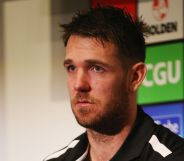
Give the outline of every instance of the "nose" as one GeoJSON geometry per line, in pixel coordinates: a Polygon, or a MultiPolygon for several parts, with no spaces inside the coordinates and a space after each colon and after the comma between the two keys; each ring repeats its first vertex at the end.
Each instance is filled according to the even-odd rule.
{"type": "Polygon", "coordinates": [[[89,77],[87,73],[85,71],[79,70],[77,73],[76,78],[74,84],[74,89],[78,92],[89,92],[91,88],[90,87],[89,81],[89,77]]]}

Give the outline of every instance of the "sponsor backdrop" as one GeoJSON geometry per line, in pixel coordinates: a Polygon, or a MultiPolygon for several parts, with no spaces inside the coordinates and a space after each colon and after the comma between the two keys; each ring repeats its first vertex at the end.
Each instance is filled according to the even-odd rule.
{"type": "Polygon", "coordinates": [[[181,136],[184,136],[184,130],[183,132],[184,126],[184,103],[172,103],[168,104],[156,105],[144,106],[144,111],[153,117],[154,121],[158,124],[162,124],[164,126],[168,128],[175,133],[181,136]]]}
{"type": "Polygon", "coordinates": [[[184,35],[183,26],[183,11],[184,1],[182,0],[139,0],[137,6],[138,4],[138,16],[142,16],[145,21],[150,25],[150,32],[151,36],[147,38],[147,43],[152,44],[150,43],[154,43],[174,40],[179,39],[183,39],[183,33],[184,35]]]}
{"type": "Polygon", "coordinates": [[[99,4],[102,5],[110,5],[125,9],[130,12],[133,18],[140,17],[149,25],[149,29],[150,36],[146,40],[147,45],[146,50],[147,57],[146,58],[147,74],[145,79],[142,85],[139,90],[138,95],[138,103],[143,106],[144,111],[150,115],[154,119],[156,123],[161,124],[180,136],[184,137],[184,69],[184,29],[183,31],[184,23],[184,1],[182,0],[124,0],[119,0],[115,1],[111,0],[92,0],[91,3],[93,7],[99,4]]]}
{"type": "Polygon", "coordinates": [[[146,51],[147,57],[146,62],[147,70],[147,74],[140,89],[139,90],[138,100],[140,104],[155,103],[161,102],[174,101],[183,100],[184,98],[183,76],[183,68],[184,70],[183,61],[184,60],[183,55],[184,51],[183,50],[183,42],[176,42],[172,43],[169,43],[156,45],[152,46],[148,46],[146,51]]]}

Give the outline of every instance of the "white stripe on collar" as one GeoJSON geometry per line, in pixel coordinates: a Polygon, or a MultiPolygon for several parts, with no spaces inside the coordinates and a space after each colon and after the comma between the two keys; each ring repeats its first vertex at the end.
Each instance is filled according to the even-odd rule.
{"type": "Polygon", "coordinates": [[[157,137],[156,135],[152,135],[151,140],[150,138],[149,142],[151,145],[154,151],[158,152],[158,153],[164,157],[165,157],[172,153],[172,151],[167,148],[164,144],[160,143],[160,142],[157,137]]]}
{"type": "Polygon", "coordinates": [[[63,149],[56,152],[48,156],[43,160],[46,161],[50,159],[56,158],[63,154],[70,148],[76,147],[74,146],[80,141],[78,140],[73,140],[68,146],[63,149]]]}

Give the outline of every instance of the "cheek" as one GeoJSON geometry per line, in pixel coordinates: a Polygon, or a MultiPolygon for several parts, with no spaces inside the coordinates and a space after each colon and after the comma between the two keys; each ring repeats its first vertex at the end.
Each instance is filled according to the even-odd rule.
{"type": "Polygon", "coordinates": [[[74,81],[72,81],[72,79],[67,78],[67,86],[70,96],[73,90],[73,85],[74,81]]]}
{"type": "Polygon", "coordinates": [[[95,95],[101,97],[105,97],[106,100],[107,96],[109,97],[116,93],[118,89],[118,92],[121,87],[121,84],[117,82],[119,81],[116,79],[110,78],[112,79],[108,78],[103,78],[103,79],[92,81],[94,82],[91,82],[92,87],[93,91],[94,93],[95,91],[95,95]]]}

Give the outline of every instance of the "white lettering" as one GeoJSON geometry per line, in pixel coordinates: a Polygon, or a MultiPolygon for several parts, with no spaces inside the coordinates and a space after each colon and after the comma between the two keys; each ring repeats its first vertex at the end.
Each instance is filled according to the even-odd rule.
{"type": "Polygon", "coordinates": [[[166,120],[168,121],[164,124],[162,125],[165,127],[169,129],[173,132],[177,134],[178,132],[179,134],[179,125],[176,123],[172,123],[171,120],[166,120]]]}
{"type": "Polygon", "coordinates": [[[151,87],[155,85],[157,85],[162,86],[168,84],[166,83],[175,84],[181,79],[181,61],[179,60],[175,60],[175,62],[170,61],[164,62],[160,62],[154,65],[152,64],[146,64],[147,70],[151,74],[151,78],[149,78],[149,81],[147,77],[144,79],[143,84],[146,87],[151,87]]]}
{"type": "Polygon", "coordinates": [[[162,86],[160,85],[165,85],[167,82],[166,78],[166,74],[167,74],[165,70],[164,70],[166,66],[166,63],[165,62],[161,62],[157,64],[157,66],[156,64],[154,69],[153,72],[153,76],[156,84],[162,86]]]}
{"type": "Polygon", "coordinates": [[[178,123],[174,123],[174,121],[172,124],[171,120],[168,119],[166,122],[167,123],[163,123],[159,120],[154,120],[155,123],[159,125],[163,125],[165,127],[169,129],[174,133],[178,134],[179,132],[179,124],[178,123]]]}
{"type": "Polygon", "coordinates": [[[174,84],[178,82],[180,79],[180,67],[181,65],[179,60],[176,60],[175,70],[174,74],[175,72],[175,78],[173,75],[172,68],[173,70],[172,63],[171,61],[168,61],[168,78],[169,82],[174,84]]]}

